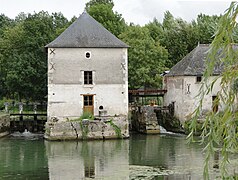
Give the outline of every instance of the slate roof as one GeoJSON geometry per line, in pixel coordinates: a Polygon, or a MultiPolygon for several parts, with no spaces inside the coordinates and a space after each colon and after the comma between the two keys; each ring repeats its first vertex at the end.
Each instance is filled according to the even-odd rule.
{"type": "MultiPolygon", "coordinates": [[[[205,70],[205,63],[209,48],[209,44],[200,44],[188,54],[180,61],[174,66],[172,67],[170,71],[166,76],[202,76],[205,70]]],[[[213,75],[220,75],[223,69],[223,65],[219,64],[217,64],[216,66],[215,64],[213,75]]]]}
{"type": "Polygon", "coordinates": [[[72,24],[60,35],[53,41],[44,47],[49,48],[57,47],[64,48],[99,48],[103,47],[108,48],[128,48],[129,46],[120,40],[110,32],[106,29],[86,12],[82,13],[79,18],[72,24]]]}

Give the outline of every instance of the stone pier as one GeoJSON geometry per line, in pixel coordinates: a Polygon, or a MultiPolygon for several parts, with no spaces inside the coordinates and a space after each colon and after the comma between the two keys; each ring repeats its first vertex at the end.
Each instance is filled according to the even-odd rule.
{"type": "Polygon", "coordinates": [[[138,107],[134,107],[132,111],[132,125],[135,130],[142,133],[151,134],[159,134],[160,132],[160,127],[158,123],[157,116],[156,118],[156,114],[154,111],[154,106],[136,106],[138,107]]]}
{"type": "Polygon", "coordinates": [[[9,132],[10,128],[10,115],[4,114],[0,114],[0,138],[9,134],[10,130],[9,132]]]}
{"type": "Polygon", "coordinates": [[[82,119],[84,120],[75,119],[69,120],[59,120],[55,117],[48,120],[45,126],[45,138],[49,140],[84,140],[105,139],[109,139],[128,138],[129,136],[129,126],[128,121],[126,116],[114,116],[112,117],[101,117],[94,120],[82,119]]]}

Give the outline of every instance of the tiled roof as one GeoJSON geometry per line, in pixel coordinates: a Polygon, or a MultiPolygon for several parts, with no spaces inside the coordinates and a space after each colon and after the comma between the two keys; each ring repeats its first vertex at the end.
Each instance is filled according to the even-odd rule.
{"type": "MultiPolygon", "coordinates": [[[[174,66],[172,67],[170,71],[166,76],[196,76],[201,75],[204,73],[205,69],[205,63],[209,48],[209,45],[207,44],[200,44],[188,54],[180,61],[174,66]]],[[[216,66],[215,64],[213,75],[220,75],[223,69],[223,65],[221,64],[217,64],[216,66]]]]}
{"type": "Polygon", "coordinates": [[[48,48],[55,47],[55,48],[59,47],[66,48],[79,48],[77,47],[87,48],[92,47],[99,48],[103,47],[108,48],[126,48],[129,46],[123,42],[106,29],[86,12],[82,13],[79,18],[72,24],[60,35],[53,41],[47,45],[45,46],[48,48]]]}

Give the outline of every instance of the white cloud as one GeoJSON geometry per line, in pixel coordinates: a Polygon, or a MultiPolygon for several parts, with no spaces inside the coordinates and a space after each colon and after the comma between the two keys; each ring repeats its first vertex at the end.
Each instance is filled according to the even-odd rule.
{"type": "MultiPolygon", "coordinates": [[[[162,21],[165,11],[168,10],[176,17],[180,17],[188,21],[196,18],[198,14],[202,13],[211,15],[216,14],[220,14],[224,12],[228,7],[231,1],[229,0],[212,0],[208,1],[202,0],[197,1],[193,0],[126,0],[114,0],[115,5],[114,9],[123,16],[128,23],[131,22],[142,25],[152,21],[154,17],[161,21],[162,21]]],[[[50,13],[55,12],[61,12],[69,19],[74,16],[78,16],[83,12],[85,5],[84,4],[90,0],[28,0],[1,0],[0,9],[0,13],[3,13],[11,18],[13,18],[21,12],[29,13],[38,12],[42,10],[47,11],[50,13]]]]}

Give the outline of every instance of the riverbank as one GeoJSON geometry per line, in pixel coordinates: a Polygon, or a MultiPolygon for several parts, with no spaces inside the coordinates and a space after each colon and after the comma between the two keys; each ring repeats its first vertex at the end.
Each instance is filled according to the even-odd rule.
{"type": "Polygon", "coordinates": [[[10,134],[10,116],[9,114],[1,113],[0,114],[0,138],[5,136],[9,134],[10,134]]]}

